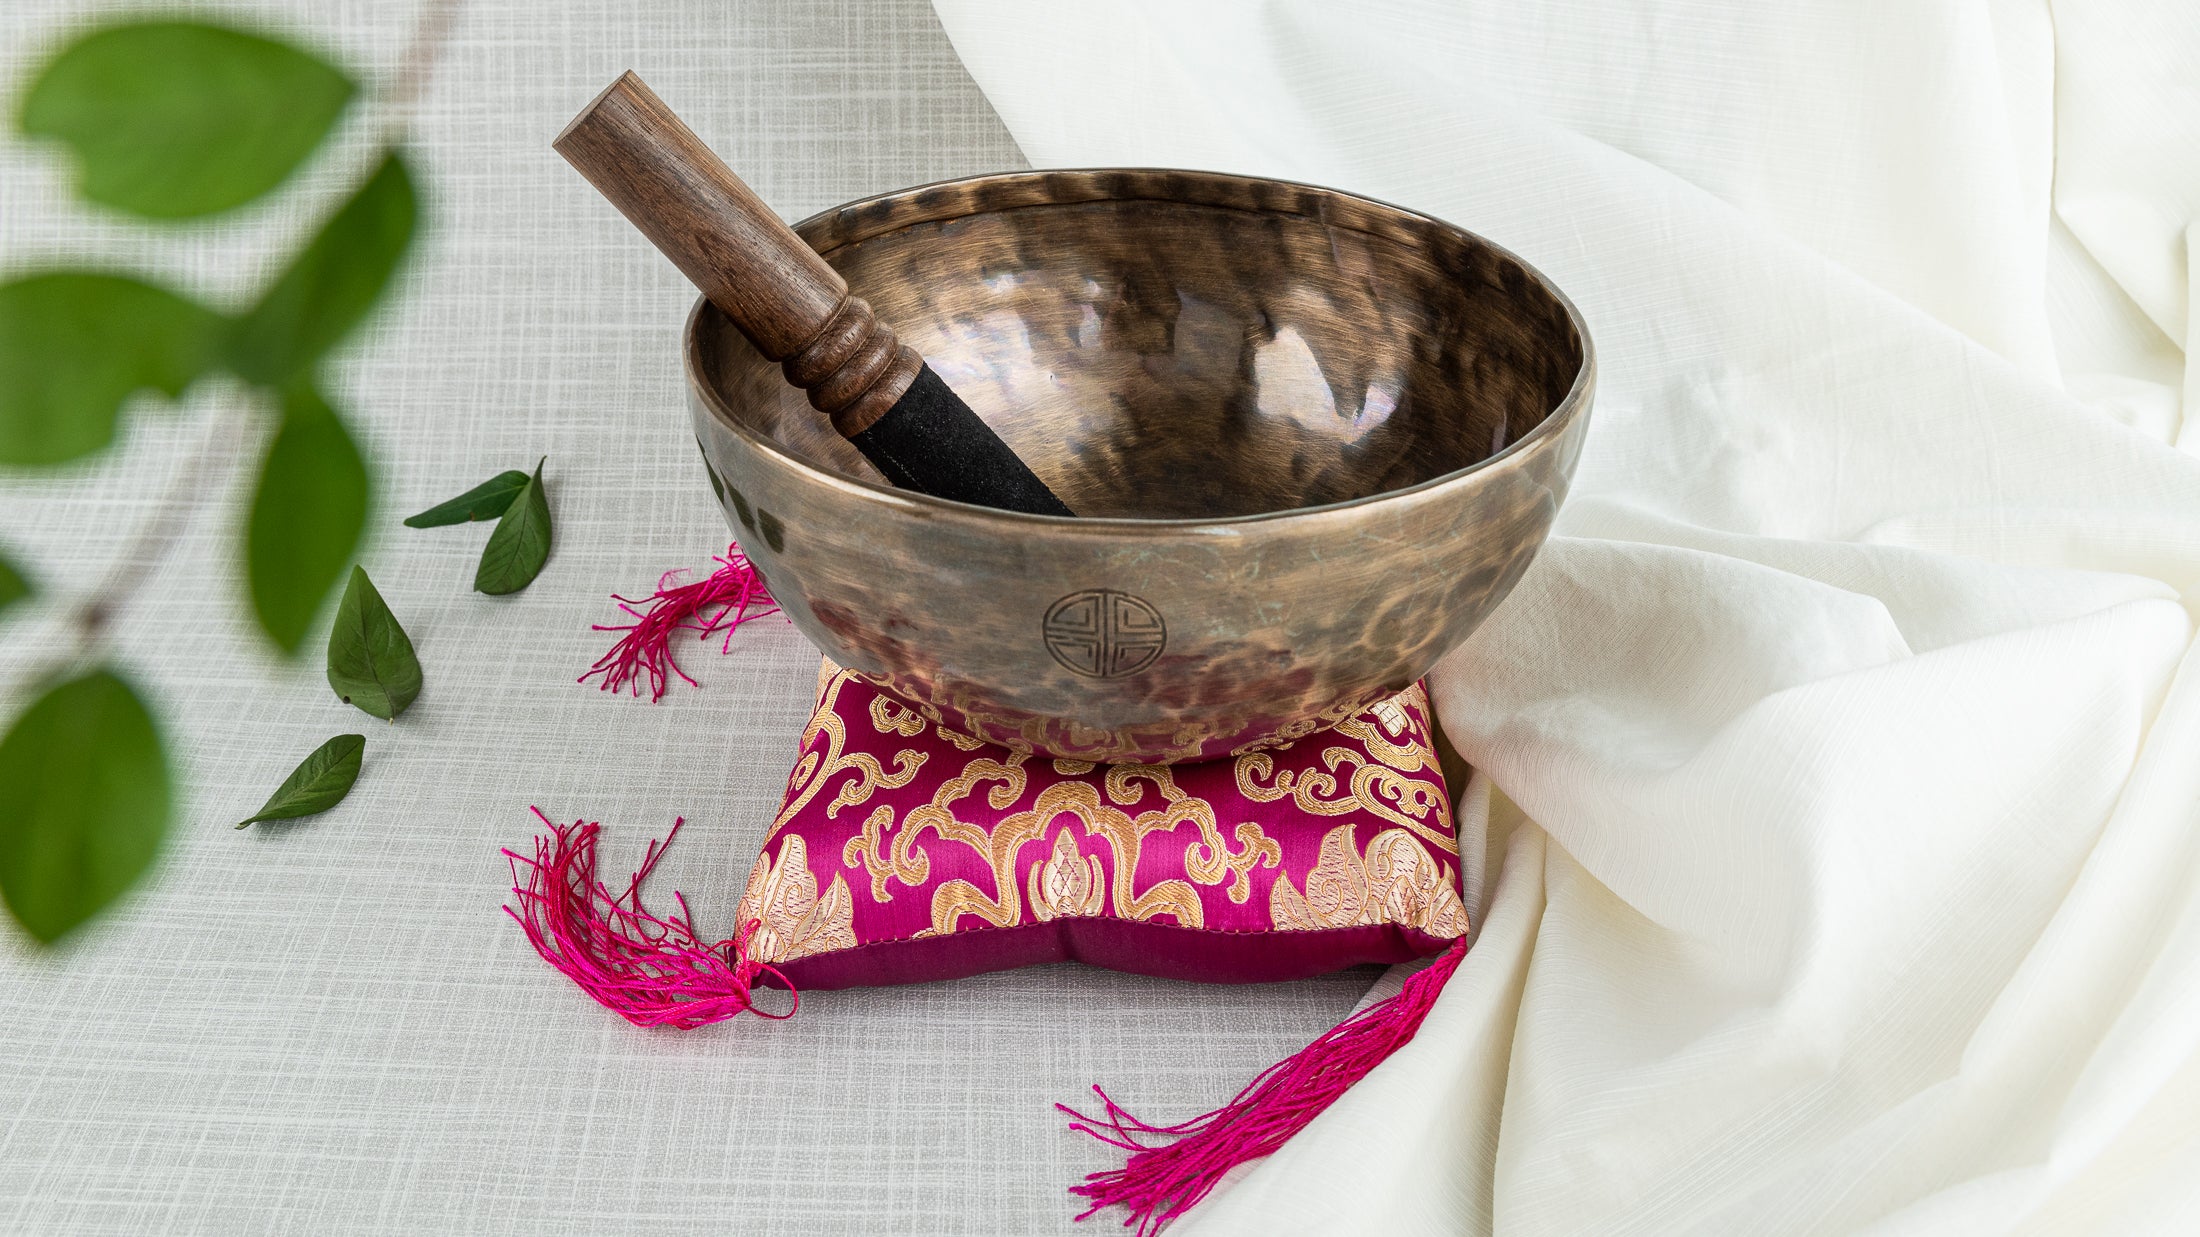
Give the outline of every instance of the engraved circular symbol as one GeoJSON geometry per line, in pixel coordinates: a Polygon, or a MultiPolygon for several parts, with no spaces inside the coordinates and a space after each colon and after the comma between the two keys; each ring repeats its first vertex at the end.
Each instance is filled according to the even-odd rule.
{"type": "Polygon", "coordinates": [[[1138,597],[1112,589],[1092,589],[1070,594],[1055,602],[1044,617],[1043,632],[1046,646],[1056,661],[1069,670],[1088,677],[1111,678],[1131,674],[1146,668],[1159,657],[1166,644],[1166,627],[1161,615],[1152,605],[1138,597]]]}

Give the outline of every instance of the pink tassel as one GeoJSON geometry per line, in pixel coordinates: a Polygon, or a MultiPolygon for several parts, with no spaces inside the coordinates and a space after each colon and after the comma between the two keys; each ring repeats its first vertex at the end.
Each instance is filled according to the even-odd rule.
{"type": "Polygon", "coordinates": [[[695,687],[698,682],[677,666],[670,647],[677,631],[696,631],[703,640],[723,630],[726,634],[720,651],[728,651],[733,631],[749,620],[779,612],[762,578],[737,545],[730,545],[726,554],[715,559],[719,566],[707,579],[687,584],[673,583],[685,570],[670,571],[660,578],[655,594],[646,600],[613,595],[623,611],[636,621],[627,625],[595,625],[593,630],[625,633],[579,682],[601,675],[600,689],[641,694],[641,680],[648,679],[652,701],[662,700],[673,674],[695,687]]]}
{"type": "Polygon", "coordinates": [[[678,820],[663,841],[653,841],[624,894],[616,896],[597,877],[597,822],[555,826],[537,809],[531,809],[551,834],[537,837],[532,859],[507,849],[519,908],[506,907],[541,957],[599,1002],[637,1026],[691,1029],[750,1012],[772,1019],[790,1018],[799,1005],[777,1014],[754,1008],[750,998],[752,981],[767,971],[792,993],[793,988],[775,968],[748,959],[745,942],[759,925],[754,919],[742,924],[735,937],[705,946],[695,934],[683,895],[675,894],[680,913],[662,919],[643,908],[638,891],[684,823],[678,820]]]}
{"type": "Polygon", "coordinates": [[[1124,1111],[1097,1085],[1093,1089],[1105,1106],[1106,1118],[1100,1121],[1061,1104],[1055,1106],[1075,1119],[1070,1126],[1132,1153],[1123,1168],[1090,1174],[1086,1183],[1070,1190],[1093,1201],[1076,1219],[1082,1220],[1111,1205],[1129,1209],[1124,1224],[1149,1237],[1200,1202],[1234,1166],[1272,1154],[1348,1089],[1414,1036],[1447,980],[1457,968],[1466,948],[1463,937],[1432,964],[1407,980],[1401,992],[1346,1019],[1297,1054],[1268,1068],[1223,1107],[1174,1126],[1153,1126],[1124,1111]]]}

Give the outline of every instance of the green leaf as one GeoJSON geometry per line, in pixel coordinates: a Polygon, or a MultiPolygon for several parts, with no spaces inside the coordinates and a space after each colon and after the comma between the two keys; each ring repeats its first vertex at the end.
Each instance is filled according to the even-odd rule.
{"type": "Polygon", "coordinates": [[[124,277],[86,272],[52,272],[25,277],[0,286],[0,464],[53,465],[95,452],[111,443],[120,407],[135,391],[151,388],[174,398],[213,365],[222,321],[211,311],[160,287],[124,277]]]}
{"type": "Polygon", "coordinates": [[[4,611],[12,604],[30,595],[33,590],[27,578],[16,568],[4,558],[0,558],[0,611],[4,611]]]}
{"type": "Polygon", "coordinates": [[[363,570],[355,565],[339,606],[327,647],[327,678],[339,698],[375,717],[390,720],[403,712],[419,694],[423,675],[410,640],[363,570]]]}
{"type": "Polygon", "coordinates": [[[370,501],[370,480],[364,460],[341,420],[317,391],[301,385],[284,394],[282,422],[265,456],[248,517],[245,542],[248,585],[254,611],[262,627],[286,655],[296,654],[310,625],[339,580],[361,540],[370,501]]]}
{"type": "Polygon", "coordinates": [[[504,513],[485,546],[477,570],[474,588],[486,594],[503,595],[522,590],[538,575],[549,555],[552,538],[551,520],[542,475],[542,463],[538,462],[534,475],[504,513]]]}
{"type": "Polygon", "coordinates": [[[235,323],[228,350],[227,363],[242,378],[269,386],[284,386],[307,371],[355,328],[385,291],[409,245],[418,220],[418,200],[402,159],[393,151],[344,206],[339,209],[251,310],[235,323]]]}
{"type": "Polygon", "coordinates": [[[36,77],[19,114],[23,133],[59,139],[73,149],[81,164],[80,195],[92,201],[153,218],[182,219],[220,212],[253,200],[281,183],[325,137],[355,89],[345,75],[321,60],[284,44],[230,29],[189,22],[145,21],[107,27],[70,44],[36,77]]]}
{"type": "Polygon", "coordinates": [[[428,528],[482,520],[502,515],[529,483],[529,474],[516,470],[508,470],[462,494],[404,520],[406,527],[428,528]]]}
{"type": "Polygon", "coordinates": [[[260,821],[297,818],[319,814],[341,802],[353,787],[361,768],[365,737],[358,734],[343,734],[330,739],[305,758],[281,784],[258,812],[235,825],[238,830],[260,821]]]}
{"type": "Polygon", "coordinates": [[[142,876],[157,855],[172,807],[171,775],[154,720],[129,686],[110,671],[98,670],[52,687],[23,713],[0,743],[0,892],[13,915],[36,940],[51,944],[105,908],[142,876]]]}

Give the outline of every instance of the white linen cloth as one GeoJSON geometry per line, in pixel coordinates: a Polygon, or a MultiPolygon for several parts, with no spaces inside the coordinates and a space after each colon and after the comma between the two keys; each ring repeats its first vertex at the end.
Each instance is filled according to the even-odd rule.
{"type": "Polygon", "coordinates": [[[1434,676],[1441,723],[1482,771],[1463,804],[1491,855],[1480,939],[1416,1039],[1282,1150],[1188,1217],[1179,1234],[2188,1233],[2200,1230],[2200,670],[2191,651],[2200,551],[2200,406],[2188,250],[2200,212],[2200,9],[2179,0],[1884,0],[1846,5],[1579,0],[1419,3],[934,0],[959,53],[1034,165],[1177,165],[1271,175],[1343,187],[1445,217],[1521,252],[1585,310],[1603,366],[1591,439],[1556,535],[1507,606],[1434,676]]]}
{"type": "MultiPolygon", "coordinates": [[[[1202,987],[1056,965],[950,983],[805,995],[799,1017],[678,1033],[631,1028],[541,962],[500,910],[511,880],[499,846],[523,846],[535,826],[526,808],[604,822],[606,874],[622,877],[677,815],[688,822],[652,889],[687,892],[704,931],[722,933],[780,796],[815,685],[817,652],[778,619],[743,628],[729,657],[698,643],[681,654],[705,688],[678,687],[662,704],[606,696],[572,681],[606,646],[611,592],[645,590],[669,567],[707,568],[729,535],[699,465],[684,403],[677,336],[694,291],[548,147],[563,124],[622,69],[634,68],[787,217],[928,180],[1015,168],[1022,160],[921,1],[466,0],[413,130],[431,226],[397,296],[340,359],[331,392],[375,451],[383,494],[364,564],[417,645],[427,685],[394,727],[340,704],[323,681],[318,632],[298,665],[276,664],[245,616],[233,533],[266,425],[231,423],[208,478],[220,490],[117,625],[118,663],[158,704],[187,789],[165,855],[147,883],[64,948],[41,955],[0,922],[0,1233],[10,1237],[656,1233],[1015,1237],[1074,1232],[1068,1184],[1121,1160],[1052,1110],[1098,1081],[1136,1106],[1210,1106],[1344,1016],[1376,973],[1365,969],[1282,986],[1202,987]],[[405,530],[399,519],[544,453],[557,542],[543,575],[518,596],[488,599],[468,587],[487,527],[405,530]],[[324,817],[233,833],[306,752],[345,730],[367,736],[364,770],[348,801],[324,817]]],[[[362,111],[292,195],[200,227],[148,228],[69,201],[67,166],[50,152],[0,136],[0,259],[12,271],[61,257],[150,270],[203,296],[235,302],[360,170],[377,118],[362,111]]],[[[114,564],[212,413],[241,411],[230,392],[206,389],[178,416],[152,401],[129,417],[114,453],[54,476],[0,475],[0,543],[63,603],[114,564]]],[[[420,12],[417,0],[0,0],[0,99],[15,100],[31,60],[71,25],[158,7],[262,25],[334,51],[367,80],[387,82],[420,12]]],[[[45,606],[0,620],[0,715],[70,638],[45,606]]]]}

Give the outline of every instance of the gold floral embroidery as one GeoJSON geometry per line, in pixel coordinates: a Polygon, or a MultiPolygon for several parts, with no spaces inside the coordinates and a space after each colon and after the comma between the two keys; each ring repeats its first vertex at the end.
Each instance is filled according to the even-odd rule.
{"type": "MultiPolygon", "coordinates": [[[[1254,821],[1238,822],[1227,838],[1211,803],[1181,791],[1169,765],[1109,765],[1100,783],[1066,782],[1044,788],[1028,810],[1003,816],[1029,789],[1028,754],[1012,751],[975,758],[897,822],[893,805],[876,806],[841,850],[841,863],[867,872],[873,902],[890,902],[896,887],[922,890],[933,877],[932,848],[943,844],[973,853],[991,876],[991,891],[968,879],[951,879],[931,891],[929,936],[953,932],[965,914],[997,926],[1066,917],[1105,915],[1201,927],[1205,916],[1197,888],[1222,888],[1234,903],[1249,901],[1253,871],[1282,865],[1282,848],[1254,821]],[[1184,876],[1137,889],[1136,876],[1146,838],[1189,826],[1197,833],[1184,850],[1184,876]],[[955,809],[982,788],[997,820],[990,828],[958,818],[955,809]],[[1022,849],[1051,835],[1044,859],[1017,876],[1022,849]],[[1078,838],[1100,842],[1103,853],[1085,854],[1078,838]]],[[[1280,875],[1268,896],[1270,917],[1279,930],[1400,922],[1443,937],[1463,934],[1467,922],[1448,867],[1422,844],[1456,855],[1449,804],[1437,788],[1408,774],[1435,767],[1433,752],[1415,729],[1429,706],[1418,684],[1345,721],[1336,730],[1365,747],[1327,746],[1316,769],[1280,770],[1268,751],[1239,756],[1233,771],[1240,792],[1255,803],[1290,799],[1298,809],[1323,817],[1365,812],[1391,825],[1358,851],[1350,822],[1328,832],[1303,887],[1280,875]]],[[[841,771],[856,771],[827,806],[826,816],[912,781],[926,759],[922,751],[901,750],[885,765],[868,753],[846,753],[846,734],[836,709],[840,690],[857,675],[843,671],[828,677],[774,834],[841,771]]],[[[795,892],[783,894],[769,941],[788,958],[839,946],[810,944],[847,921],[848,888],[841,875],[819,896],[798,838],[790,838],[777,870],[761,862],[743,905],[773,906],[769,890],[810,890],[808,910],[795,892]]],[[[932,709],[879,696],[867,708],[876,732],[914,737],[930,731],[969,752],[985,745],[938,725],[932,709]]],[[[1050,761],[1054,772],[1074,778],[1097,767],[1087,761],[1050,761]]]]}
{"type": "Polygon", "coordinates": [[[1342,721],[1350,719],[1380,701],[1393,698],[1379,689],[1355,695],[1338,702],[1320,713],[1282,726],[1273,736],[1237,746],[1226,753],[1229,758],[1238,758],[1257,751],[1283,751],[1307,736],[1334,728],[1342,721]]]}
{"type": "Polygon", "coordinates": [[[930,723],[922,714],[901,704],[893,698],[882,693],[872,698],[869,708],[869,714],[874,727],[880,734],[898,734],[908,738],[920,735],[930,723]]]}
{"type": "Polygon", "coordinates": [[[1374,722],[1357,717],[1336,726],[1337,732],[1360,742],[1366,751],[1346,746],[1326,747],[1321,754],[1323,768],[1277,771],[1273,753],[1253,752],[1236,759],[1236,779],[1240,792],[1254,802],[1272,802],[1288,798],[1309,814],[1334,816],[1362,810],[1412,833],[1451,854],[1458,854],[1449,803],[1433,784],[1409,774],[1437,768],[1433,749],[1412,734],[1407,707],[1426,708],[1426,694],[1419,684],[1389,699],[1396,713],[1373,710],[1374,722]],[[1347,778],[1340,791],[1339,775],[1347,778]]]}
{"type": "Polygon", "coordinates": [[[852,898],[844,877],[837,874],[821,896],[818,881],[809,868],[805,839],[798,833],[789,836],[781,847],[776,862],[768,850],[756,860],[736,912],[739,924],[759,923],[747,940],[747,956],[759,962],[781,963],[812,954],[855,947],[852,898]]]}
{"type": "Polygon", "coordinates": [[[1324,836],[1316,866],[1307,875],[1303,897],[1285,874],[1271,888],[1270,913],[1272,925],[1281,930],[1302,930],[1359,924],[1365,899],[1365,871],[1352,847],[1352,828],[1340,825],[1324,836]]]}
{"type": "Polygon", "coordinates": [[[1463,935],[1469,929],[1465,908],[1456,890],[1456,878],[1451,868],[1430,856],[1413,836],[1394,829],[1378,834],[1367,846],[1365,865],[1369,891],[1367,914],[1379,914],[1385,921],[1417,926],[1431,935],[1448,938],[1463,935]]]}
{"type": "Polygon", "coordinates": [[[1402,774],[1435,769],[1437,762],[1432,745],[1413,733],[1414,711],[1426,719],[1430,707],[1424,685],[1417,684],[1364,710],[1373,720],[1355,716],[1339,722],[1334,728],[1337,733],[1359,741],[1376,760],[1402,774]]]}
{"type": "Polygon", "coordinates": [[[1099,838],[1109,846],[1112,874],[1097,913],[1110,913],[1122,919],[1147,920],[1167,916],[1180,926],[1199,928],[1204,922],[1202,906],[1192,886],[1183,880],[1161,880],[1140,892],[1134,877],[1144,834],[1175,829],[1180,820],[1167,808],[1134,816],[1100,800],[1097,789],[1085,782],[1064,782],[1043,789],[1031,809],[1005,817],[989,831],[957,820],[936,802],[911,810],[894,845],[898,855],[903,839],[928,828],[943,840],[963,843],[987,858],[998,896],[989,896],[973,883],[959,878],[942,883],[933,896],[930,935],[952,932],[962,915],[972,915],[998,927],[1021,922],[1020,892],[1015,877],[1016,856],[1024,845],[1043,836],[1056,817],[1072,814],[1087,837],[1099,838]]]}
{"type": "Polygon", "coordinates": [[[1208,884],[1210,871],[1214,882],[1219,882],[1225,869],[1236,875],[1225,892],[1232,902],[1242,904],[1249,900],[1251,889],[1251,873],[1257,861],[1260,867],[1277,867],[1282,861],[1281,847],[1254,822],[1242,821],[1233,830],[1241,848],[1235,855],[1224,849],[1217,853],[1204,839],[1187,853],[1187,871],[1197,880],[1208,884]]]}
{"type": "Polygon", "coordinates": [[[1081,855],[1069,830],[1058,833],[1049,859],[1031,869],[1027,875],[1027,894],[1034,917],[1042,922],[1064,917],[1093,916],[1100,912],[1103,900],[1101,867],[1098,857],[1081,855]]]}
{"type": "Polygon", "coordinates": [[[888,774],[875,756],[861,752],[848,753],[845,726],[835,708],[839,694],[854,675],[843,671],[828,681],[800,743],[802,754],[790,776],[786,799],[766,836],[769,841],[835,776],[851,769],[859,776],[841,787],[825,812],[829,819],[843,807],[858,805],[868,800],[878,790],[902,787],[915,777],[927,757],[923,752],[905,749],[894,756],[895,771],[888,774]],[[826,741],[823,751],[811,750],[811,744],[822,734],[826,741]]]}
{"type": "Polygon", "coordinates": [[[947,806],[969,795],[981,782],[996,782],[986,799],[997,812],[1008,809],[1023,793],[1027,786],[1026,754],[1008,753],[1005,762],[983,757],[970,762],[960,774],[942,785],[929,804],[913,808],[899,830],[894,830],[893,807],[884,805],[871,812],[857,837],[850,838],[843,848],[842,862],[848,866],[864,863],[870,875],[872,900],[882,903],[892,900],[887,885],[889,877],[911,887],[921,885],[930,878],[930,857],[915,845],[921,825],[930,824],[951,840],[961,841],[984,853],[984,830],[957,822],[947,806]]]}
{"type": "MultiPolygon", "coordinates": [[[[929,724],[936,735],[962,751],[974,751],[986,746],[985,741],[954,731],[944,724],[935,708],[906,701],[882,692],[871,701],[869,712],[875,730],[881,734],[895,733],[908,737],[920,736],[929,724]]],[[[828,658],[821,658],[818,691],[821,708],[827,687],[844,681],[863,677],[840,667],[828,658]]]]}
{"type": "Polygon", "coordinates": [[[1223,841],[1211,802],[1186,795],[1177,785],[1168,766],[1124,764],[1110,767],[1104,779],[1111,801],[1127,806],[1138,803],[1142,794],[1133,784],[1139,780],[1151,781],[1167,803],[1162,810],[1173,829],[1177,823],[1192,823],[1201,835],[1185,853],[1186,872],[1197,884],[1213,886],[1234,875],[1226,895],[1234,902],[1242,904],[1250,897],[1250,873],[1255,866],[1276,867],[1281,861],[1281,848],[1254,822],[1240,822],[1234,831],[1240,847],[1233,853],[1223,841]]]}
{"type": "Polygon", "coordinates": [[[1270,918],[1278,930],[1307,930],[1388,923],[1412,927],[1439,938],[1464,935],[1469,924],[1449,867],[1430,856],[1415,837],[1401,829],[1386,830],[1370,840],[1364,858],[1354,850],[1352,825],[1344,823],[1324,836],[1316,866],[1307,876],[1303,893],[1285,876],[1279,877],[1270,893],[1270,918]]]}

